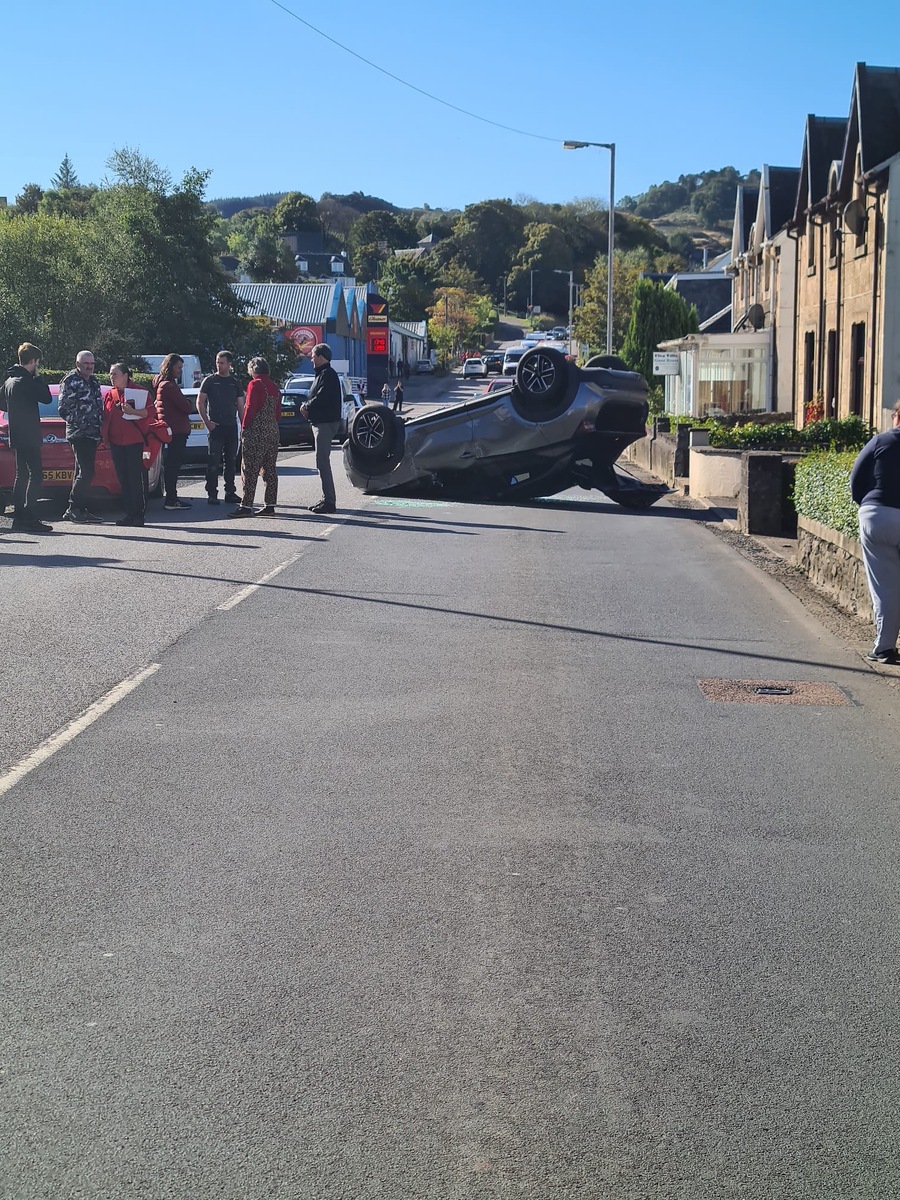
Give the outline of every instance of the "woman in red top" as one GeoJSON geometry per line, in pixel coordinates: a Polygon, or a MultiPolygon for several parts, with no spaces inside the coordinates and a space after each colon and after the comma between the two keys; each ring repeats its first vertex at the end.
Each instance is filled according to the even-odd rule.
{"type": "Polygon", "coordinates": [[[146,503],[146,472],[143,466],[143,456],[147,431],[154,417],[153,409],[147,409],[147,391],[133,384],[130,370],[122,363],[114,363],[110,369],[109,376],[112,389],[105,398],[101,438],[109,444],[114,466],[122,491],[125,514],[116,524],[126,526],[143,526],[146,503]],[[138,407],[125,399],[125,388],[144,392],[144,406],[138,407]]]}
{"type": "Polygon", "coordinates": [[[156,409],[159,419],[167,424],[172,430],[171,442],[164,447],[164,465],[165,509],[170,510],[190,509],[191,505],[179,499],[177,495],[178,477],[191,427],[190,423],[191,403],[183,394],[177,381],[181,376],[183,359],[176,354],[169,354],[162,362],[159,374],[154,381],[156,409]]]}
{"type": "Polygon", "coordinates": [[[232,517],[244,517],[256,515],[275,516],[275,505],[277,501],[277,457],[279,445],[278,421],[281,415],[280,390],[269,375],[269,365],[264,358],[258,357],[251,360],[247,367],[252,377],[247,389],[242,419],[242,473],[243,497],[241,505],[228,515],[232,517]],[[255,514],[253,505],[257,482],[261,471],[265,484],[265,506],[255,514]]]}

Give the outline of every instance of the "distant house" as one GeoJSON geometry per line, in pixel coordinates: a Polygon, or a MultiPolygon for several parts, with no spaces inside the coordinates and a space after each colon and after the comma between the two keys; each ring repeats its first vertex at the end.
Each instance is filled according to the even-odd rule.
{"type": "Polygon", "coordinates": [[[346,278],[352,282],[352,270],[348,256],[344,250],[336,253],[325,249],[323,235],[319,232],[288,232],[281,235],[282,240],[292,252],[300,280],[325,280],[337,278],[346,278]]]}
{"type": "Polygon", "coordinates": [[[730,270],[733,280],[731,315],[733,330],[750,332],[771,331],[770,346],[773,409],[791,411],[793,407],[794,359],[794,303],[796,279],[796,240],[791,237],[787,227],[793,213],[800,175],[800,168],[770,166],[763,164],[759,187],[739,187],[736,199],[730,270]]]}

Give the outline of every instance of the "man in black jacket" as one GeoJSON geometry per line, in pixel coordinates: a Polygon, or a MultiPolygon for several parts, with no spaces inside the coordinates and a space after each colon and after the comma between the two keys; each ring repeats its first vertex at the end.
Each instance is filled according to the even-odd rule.
{"type": "Polygon", "coordinates": [[[47,383],[39,378],[40,350],[31,343],[23,343],[18,349],[18,365],[11,368],[0,392],[0,406],[8,412],[10,446],[15,451],[16,473],[13,494],[14,509],[13,530],[31,533],[46,533],[52,531],[52,526],[42,522],[37,518],[36,503],[42,483],[40,405],[50,403],[52,398],[47,383]]]}
{"type": "Polygon", "coordinates": [[[316,344],[310,352],[315,375],[306,403],[302,405],[300,410],[314,428],[316,461],[323,489],[323,499],[310,507],[310,511],[317,513],[336,513],[336,494],[330,463],[331,444],[340,427],[343,395],[339,376],[331,366],[332,350],[327,344],[316,344]]]}

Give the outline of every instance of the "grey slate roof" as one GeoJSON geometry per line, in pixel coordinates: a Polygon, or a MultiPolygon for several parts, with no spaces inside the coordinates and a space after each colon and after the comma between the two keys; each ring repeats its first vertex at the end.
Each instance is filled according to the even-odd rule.
{"type": "Polygon", "coordinates": [[[249,315],[263,315],[272,319],[293,324],[325,324],[332,312],[335,288],[341,286],[337,283],[284,283],[280,284],[231,284],[232,288],[238,298],[250,302],[249,315]]]}
{"type": "Polygon", "coordinates": [[[819,117],[811,113],[807,118],[804,141],[793,219],[797,222],[805,212],[827,196],[828,176],[832,161],[841,157],[847,130],[846,118],[819,117]]]}
{"type": "MultiPolygon", "coordinates": [[[[871,67],[859,62],[856,68],[852,105],[856,112],[851,111],[851,120],[857,115],[863,174],[869,172],[900,152],[900,67],[871,67]]],[[[848,142],[851,135],[848,122],[848,142]]]]}

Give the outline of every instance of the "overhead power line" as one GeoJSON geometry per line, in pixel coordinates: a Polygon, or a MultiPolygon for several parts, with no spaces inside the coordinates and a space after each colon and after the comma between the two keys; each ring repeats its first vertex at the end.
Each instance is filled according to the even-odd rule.
{"type": "Polygon", "coordinates": [[[467,110],[427,91],[394,74],[383,67],[355,51],[324,32],[277,0],[269,0],[273,5],[329,42],[368,66],[405,87],[433,101],[470,118],[503,130],[534,139],[558,143],[565,139],[546,136],[508,126],[467,110]]]}

